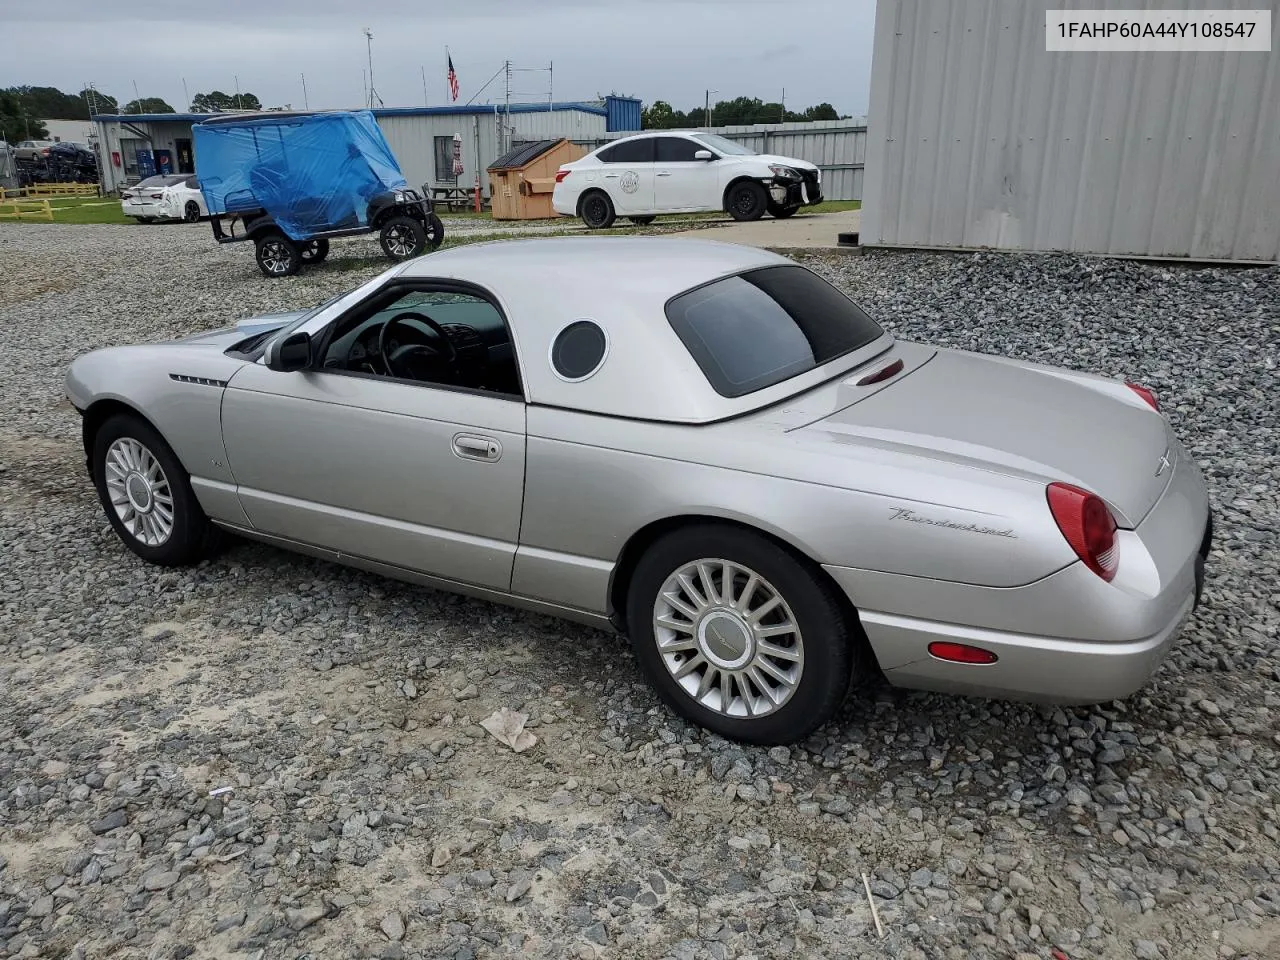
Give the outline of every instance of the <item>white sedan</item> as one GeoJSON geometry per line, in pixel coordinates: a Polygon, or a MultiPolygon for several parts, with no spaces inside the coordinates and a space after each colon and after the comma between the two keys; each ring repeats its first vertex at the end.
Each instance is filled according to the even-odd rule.
{"type": "Polygon", "coordinates": [[[208,215],[207,207],[196,176],[192,174],[167,174],[149,177],[121,192],[122,212],[144,224],[157,220],[180,220],[193,223],[208,215]]]}
{"type": "Polygon", "coordinates": [[[619,139],[559,168],[552,196],[554,210],[561,215],[580,217],[590,229],[605,229],[620,215],[642,224],[651,222],[656,215],[726,210],[736,221],[757,220],[767,212],[777,218],[789,217],[802,207],[822,202],[821,172],[813,163],[789,157],[761,154],[724,137],[701,131],[657,131],[619,139]]]}

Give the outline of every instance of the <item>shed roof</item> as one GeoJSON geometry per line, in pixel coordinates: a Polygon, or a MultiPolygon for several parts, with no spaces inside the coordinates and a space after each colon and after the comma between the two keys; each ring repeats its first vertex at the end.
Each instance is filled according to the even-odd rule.
{"type": "MultiPolygon", "coordinates": [[[[448,116],[505,113],[509,110],[510,114],[541,113],[556,111],[573,111],[600,116],[607,116],[607,111],[603,106],[577,101],[535,104],[527,103],[506,105],[490,104],[452,105],[433,107],[384,107],[371,110],[376,117],[415,116],[448,116]]],[[[282,111],[238,112],[229,114],[189,113],[134,114],[117,115],[99,114],[91,118],[95,122],[155,123],[168,122],[186,122],[197,123],[221,116],[245,118],[278,116],[282,111]]],[[[314,110],[310,111],[290,111],[290,113],[317,113],[329,111],[314,110]]],[[[367,108],[357,107],[350,109],[359,110],[367,108]]]]}
{"type": "Polygon", "coordinates": [[[549,151],[562,142],[564,138],[555,138],[521,144],[495,160],[486,168],[489,170],[518,169],[528,164],[549,151]]]}

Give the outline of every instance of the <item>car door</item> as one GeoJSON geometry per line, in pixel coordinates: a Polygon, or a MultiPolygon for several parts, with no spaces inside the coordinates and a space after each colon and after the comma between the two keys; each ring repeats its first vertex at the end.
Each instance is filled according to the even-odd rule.
{"type": "Polygon", "coordinates": [[[655,137],[640,137],[622,141],[598,155],[603,167],[601,174],[602,182],[612,201],[616,212],[620,215],[638,215],[649,214],[654,211],[654,143],[655,137]]]}
{"type": "Polygon", "coordinates": [[[718,210],[722,207],[718,178],[717,160],[700,160],[695,157],[696,151],[707,148],[691,139],[675,136],[655,137],[655,210],[664,212],[718,210]]]}
{"type": "Polygon", "coordinates": [[[494,392],[378,373],[378,358],[370,352],[371,339],[388,319],[406,313],[446,316],[449,302],[488,305],[493,323],[479,323],[472,310],[466,322],[484,336],[495,356],[505,357],[502,341],[509,338],[502,313],[488,294],[452,284],[396,280],[342,315],[314,338],[315,356],[310,368],[289,373],[270,369],[262,362],[246,365],[228,382],[221,413],[224,442],[241,504],[253,527],[262,533],[459,582],[504,590],[509,588],[522,511],[525,451],[525,403],[514,372],[516,393],[494,392]]]}

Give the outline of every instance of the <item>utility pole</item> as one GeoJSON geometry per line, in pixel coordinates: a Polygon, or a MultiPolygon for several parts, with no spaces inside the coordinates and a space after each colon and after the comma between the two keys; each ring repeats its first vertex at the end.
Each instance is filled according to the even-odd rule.
{"type": "Polygon", "coordinates": [[[424,100],[424,107],[429,106],[427,81],[425,71],[425,65],[420,66],[422,76],[424,100]]]}
{"type": "Polygon", "coordinates": [[[305,74],[301,74],[301,79],[302,91],[304,95],[304,109],[309,109],[309,104],[307,94],[305,79],[305,74]]]}
{"type": "Polygon", "coordinates": [[[704,117],[704,125],[709,131],[710,127],[710,90],[708,89],[705,94],[704,117]]]}
{"type": "Polygon", "coordinates": [[[135,107],[136,105],[135,113],[141,113],[141,100],[136,81],[134,79],[133,84],[135,91],[135,107]]]}
{"type": "Polygon", "coordinates": [[[779,123],[785,122],[786,111],[785,108],[785,86],[782,91],[781,111],[779,119],[779,123]]]}
{"type": "Polygon", "coordinates": [[[506,137],[510,128],[510,107],[511,85],[511,61],[507,59],[504,63],[505,77],[505,116],[500,138],[501,153],[505,154],[508,149],[506,137]]]}
{"type": "Polygon", "coordinates": [[[233,75],[235,83],[236,91],[237,108],[243,110],[243,104],[238,82],[238,75],[233,75]]]}
{"type": "Polygon", "coordinates": [[[189,113],[191,103],[185,77],[182,78],[184,90],[184,99],[186,103],[186,109],[189,113]]]}

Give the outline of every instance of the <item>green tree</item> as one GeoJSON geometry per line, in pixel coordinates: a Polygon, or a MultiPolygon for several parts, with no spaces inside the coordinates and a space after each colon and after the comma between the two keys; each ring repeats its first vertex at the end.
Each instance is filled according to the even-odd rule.
{"type": "Polygon", "coordinates": [[[676,113],[670,104],[665,101],[659,100],[649,106],[642,109],[642,129],[674,129],[677,125],[674,121],[676,113]]]}
{"type": "Polygon", "coordinates": [[[261,102],[254,94],[247,92],[239,94],[228,94],[218,90],[214,90],[208,93],[198,93],[192,98],[191,108],[194,113],[208,113],[239,109],[252,110],[262,110],[261,102]]]}
{"type": "Polygon", "coordinates": [[[56,88],[28,86],[9,87],[4,91],[17,97],[23,111],[31,116],[46,119],[88,119],[87,106],[73,95],[64,93],[56,88]]]}
{"type": "Polygon", "coordinates": [[[122,114],[143,114],[175,113],[174,108],[161,98],[155,97],[149,97],[131,101],[123,107],[122,114]]]}
{"type": "Polygon", "coordinates": [[[842,119],[835,108],[829,103],[824,102],[815,106],[808,107],[804,112],[803,119],[807,121],[834,120],[842,119]]]}
{"type": "Polygon", "coordinates": [[[12,144],[25,139],[44,139],[48,137],[47,129],[40,119],[32,117],[26,112],[19,97],[10,90],[0,90],[0,139],[12,144]]]}

